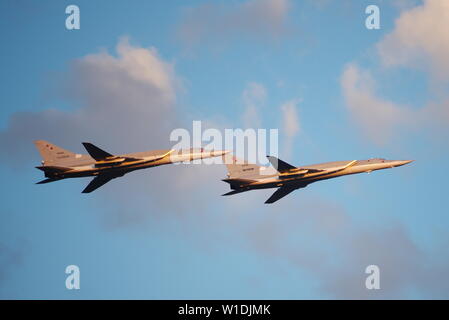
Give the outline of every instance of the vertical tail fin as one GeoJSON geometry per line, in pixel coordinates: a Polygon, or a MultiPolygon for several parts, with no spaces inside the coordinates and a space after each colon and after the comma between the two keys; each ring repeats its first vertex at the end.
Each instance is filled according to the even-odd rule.
{"type": "Polygon", "coordinates": [[[34,143],[40,154],[43,160],[42,164],[46,166],[57,165],[63,165],[63,164],[71,161],[78,156],[72,152],[59,147],[47,141],[43,140],[35,140],[34,143]]]}
{"type": "Polygon", "coordinates": [[[265,169],[265,167],[250,163],[244,160],[237,158],[231,154],[227,154],[223,156],[223,160],[228,170],[228,178],[234,179],[232,178],[255,177],[261,177],[261,169],[265,169]]]}

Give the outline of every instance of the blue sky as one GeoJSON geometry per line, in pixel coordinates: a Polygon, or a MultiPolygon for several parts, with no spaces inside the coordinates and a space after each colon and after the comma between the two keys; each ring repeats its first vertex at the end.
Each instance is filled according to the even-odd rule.
{"type": "Polygon", "coordinates": [[[440,169],[447,161],[447,126],[449,122],[449,67],[445,58],[449,52],[449,34],[444,23],[449,16],[449,8],[444,1],[331,1],[248,0],[244,1],[75,1],[2,1],[0,5],[0,32],[2,37],[0,139],[2,154],[2,207],[0,229],[0,298],[75,299],[107,298],[142,299],[182,299],[253,298],[258,299],[401,298],[447,298],[449,257],[446,250],[449,207],[445,198],[446,171],[440,169]],[[224,166],[189,165],[153,168],[118,179],[89,195],[79,194],[89,179],[76,179],[38,186],[33,184],[43,177],[34,167],[41,161],[31,141],[43,138],[75,152],[83,152],[81,141],[91,141],[116,154],[172,146],[167,134],[178,127],[190,129],[194,119],[216,128],[245,128],[256,122],[260,128],[279,128],[280,158],[297,165],[331,161],[383,157],[389,159],[415,159],[414,163],[400,168],[321,182],[296,192],[271,206],[263,204],[273,190],[257,191],[231,197],[220,197],[229,187],[221,181],[226,172],[224,166]],[[64,268],[73,263],[81,269],[81,290],[66,290],[64,268]],[[365,268],[372,263],[381,267],[381,290],[365,289],[365,268]],[[70,4],[78,4],[81,14],[81,30],[65,29],[65,7],[70,4]],[[373,3],[380,7],[381,29],[369,31],[365,26],[365,7],[373,3]],[[257,112],[257,118],[244,116],[252,106],[257,112]]]}

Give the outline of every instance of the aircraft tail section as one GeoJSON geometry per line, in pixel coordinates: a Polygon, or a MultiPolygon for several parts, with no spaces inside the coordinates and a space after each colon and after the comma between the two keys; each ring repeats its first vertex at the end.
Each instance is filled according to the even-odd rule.
{"type": "Polygon", "coordinates": [[[50,178],[46,178],[46,179],[40,181],[35,184],[44,184],[53,182],[58,181],[61,179],[50,178]]]}
{"type": "Polygon", "coordinates": [[[240,178],[245,179],[258,178],[262,177],[260,171],[264,167],[254,164],[249,163],[245,160],[239,159],[229,154],[222,156],[228,170],[228,178],[233,179],[240,178]]]}
{"type": "Polygon", "coordinates": [[[57,146],[47,141],[43,140],[35,140],[34,143],[40,154],[43,160],[42,164],[45,166],[63,166],[66,164],[71,162],[79,156],[72,152],[57,146]]]}
{"type": "Polygon", "coordinates": [[[246,192],[249,190],[233,190],[224,194],[221,195],[223,196],[227,196],[236,194],[244,192],[246,192]]]}
{"type": "Polygon", "coordinates": [[[36,168],[45,172],[46,173],[61,173],[72,170],[72,168],[57,166],[37,166],[36,168]]]}
{"type": "Polygon", "coordinates": [[[258,180],[247,179],[237,178],[231,178],[229,179],[223,179],[222,181],[229,183],[231,187],[231,189],[238,189],[246,185],[248,185],[258,180]]]}

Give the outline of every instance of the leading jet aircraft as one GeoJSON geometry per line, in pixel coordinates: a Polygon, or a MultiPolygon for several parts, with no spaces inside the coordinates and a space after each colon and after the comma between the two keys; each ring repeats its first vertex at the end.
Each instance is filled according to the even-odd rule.
{"type": "Polygon", "coordinates": [[[36,168],[43,171],[47,179],[37,182],[37,184],[47,183],[69,178],[94,176],[95,177],[81,193],[89,193],[104,185],[111,180],[123,176],[127,173],[136,170],[178,162],[182,162],[221,156],[229,152],[228,151],[218,150],[219,151],[201,149],[179,150],[157,150],[119,155],[113,155],[88,142],[84,142],[83,145],[89,154],[76,154],[43,140],[38,140],[34,142],[43,159],[41,166],[37,166],[36,168]]]}
{"type": "Polygon", "coordinates": [[[228,169],[228,177],[222,180],[228,183],[232,190],[222,196],[231,195],[256,189],[278,188],[265,203],[273,203],[284,197],[293,191],[297,189],[303,188],[312,183],[319,181],[338,177],[346,175],[361,173],[365,172],[369,173],[376,170],[391,168],[401,166],[411,162],[414,160],[387,160],[380,158],[365,160],[339,161],[296,167],[276,158],[272,156],[266,156],[274,168],[266,167],[248,163],[233,157],[230,162],[228,157],[223,157],[228,169]]]}

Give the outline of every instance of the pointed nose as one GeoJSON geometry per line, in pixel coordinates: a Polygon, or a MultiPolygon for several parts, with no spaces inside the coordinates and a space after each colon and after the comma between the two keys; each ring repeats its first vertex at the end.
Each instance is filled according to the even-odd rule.
{"type": "Polygon", "coordinates": [[[227,150],[216,150],[218,151],[213,151],[211,152],[213,157],[221,156],[229,153],[231,151],[227,150]]]}
{"type": "Polygon", "coordinates": [[[397,166],[395,167],[400,166],[413,162],[415,160],[397,160],[395,166],[397,166]]]}

